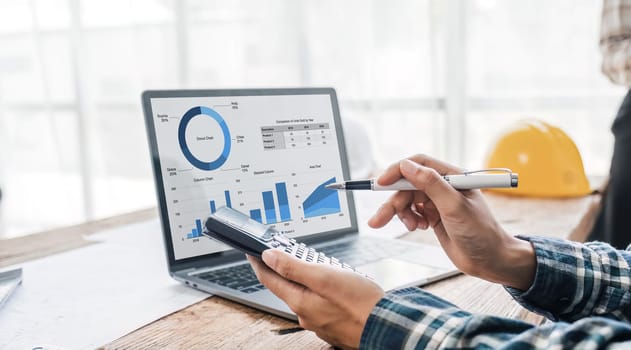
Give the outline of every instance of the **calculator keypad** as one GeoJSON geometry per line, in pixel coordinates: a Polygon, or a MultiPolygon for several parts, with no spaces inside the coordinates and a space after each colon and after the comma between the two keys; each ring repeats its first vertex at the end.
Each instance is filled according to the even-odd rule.
{"type": "MultiPolygon", "coordinates": [[[[340,261],[334,257],[327,257],[324,253],[316,251],[315,249],[308,247],[303,243],[298,243],[293,239],[289,239],[287,245],[281,243],[274,237],[272,242],[277,244],[270,244],[276,248],[284,251],[289,254],[294,256],[299,259],[310,263],[327,264],[355,272],[365,277],[372,279],[371,277],[360,272],[350,265],[340,261]]],[[[287,242],[287,238],[283,237],[285,242],[287,242]]]]}

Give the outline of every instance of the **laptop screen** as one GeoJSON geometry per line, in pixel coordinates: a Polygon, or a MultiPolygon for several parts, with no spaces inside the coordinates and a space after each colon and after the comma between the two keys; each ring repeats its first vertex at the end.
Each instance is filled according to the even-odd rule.
{"type": "Polygon", "coordinates": [[[163,216],[163,226],[167,221],[175,260],[190,258],[230,250],[228,246],[201,235],[206,217],[221,206],[227,206],[242,212],[262,223],[272,225],[290,237],[299,237],[351,227],[352,221],[347,194],[323,188],[330,183],[344,180],[346,165],[334,91],[330,89],[312,89],[313,94],[297,88],[295,95],[290,88],[266,95],[263,89],[251,94],[237,90],[233,95],[221,93],[214,97],[212,93],[188,96],[161,94],[150,96],[147,114],[154,163],[163,216]]]}

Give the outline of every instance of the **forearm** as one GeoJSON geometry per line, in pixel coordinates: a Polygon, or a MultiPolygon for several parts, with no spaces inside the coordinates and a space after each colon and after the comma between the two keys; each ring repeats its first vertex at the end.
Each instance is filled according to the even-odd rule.
{"type": "Polygon", "coordinates": [[[542,314],[552,320],[574,321],[589,316],[606,316],[621,319],[631,319],[630,305],[631,301],[631,273],[628,262],[631,258],[631,254],[626,251],[619,251],[606,244],[598,242],[583,244],[568,241],[537,237],[522,237],[534,246],[536,257],[536,271],[532,285],[527,289],[518,290],[508,287],[507,289],[520,304],[532,311],[542,314]]]}
{"type": "Polygon", "coordinates": [[[457,307],[418,288],[408,288],[387,294],[375,307],[362,333],[360,348],[369,349],[430,348],[494,348],[505,347],[528,348],[532,347],[548,348],[560,345],[564,347],[569,345],[579,348],[585,346],[600,348],[615,342],[631,341],[631,327],[627,324],[603,318],[590,318],[571,324],[560,322],[537,327],[522,321],[482,315],[473,315],[457,307]]]}

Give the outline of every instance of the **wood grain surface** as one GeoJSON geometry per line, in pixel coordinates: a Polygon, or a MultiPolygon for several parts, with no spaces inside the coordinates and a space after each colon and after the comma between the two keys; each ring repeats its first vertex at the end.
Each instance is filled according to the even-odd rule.
{"type": "MultiPolygon", "coordinates": [[[[212,296],[187,308],[166,316],[105,345],[101,349],[330,349],[330,345],[316,337],[311,331],[301,331],[284,335],[277,335],[275,330],[296,327],[296,323],[252,309],[216,296],[212,296]]],[[[594,203],[594,197],[584,197],[572,199],[533,199],[509,197],[487,194],[487,203],[498,219],[510,234],[534,234],[553,237],[568,237],[581,221],[587,221],[582,217],[594,203]]],[[[80,247],[91,243],[83,239],[85,235],[126,224],[155,218],[158,214],[154,208],[71,227],[39,233],[30,236],[0,241],[0,267],[80,247]]],[[[516,303],[501,286],[468,276],[459,275],[427,286],[423,288],[469,311],[525,320],[535,325],[544,321],[542,317],[527,311],[516,303]]],[[[433,244],[438,244],[432,232],[415,231],[406,234],[402,239],[433,244]]]]}

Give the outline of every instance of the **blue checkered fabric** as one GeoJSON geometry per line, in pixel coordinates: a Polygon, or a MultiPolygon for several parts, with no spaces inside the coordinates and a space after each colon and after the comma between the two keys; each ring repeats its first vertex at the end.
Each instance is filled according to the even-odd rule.
{"type": "Polygon", "coordinates": [[[594,242],[584,244],[548,238],[519,236],[519,238],[530,241],[535,248],[537,263],[536,273],[532,286],[526,291],[505,287],[515,300],[527,309],[546,316],[550,321],[539,327],[519,320],[469,313],[444,300],[418,288],[405,288],[388,293],[373,309],[362,334],[360,348],[367,349],[459,349],[463,348],[486,349],[591,349],[610,348],[631,349],[631,268],[631,251],[618,251],[606,243],[594,242]]]}

